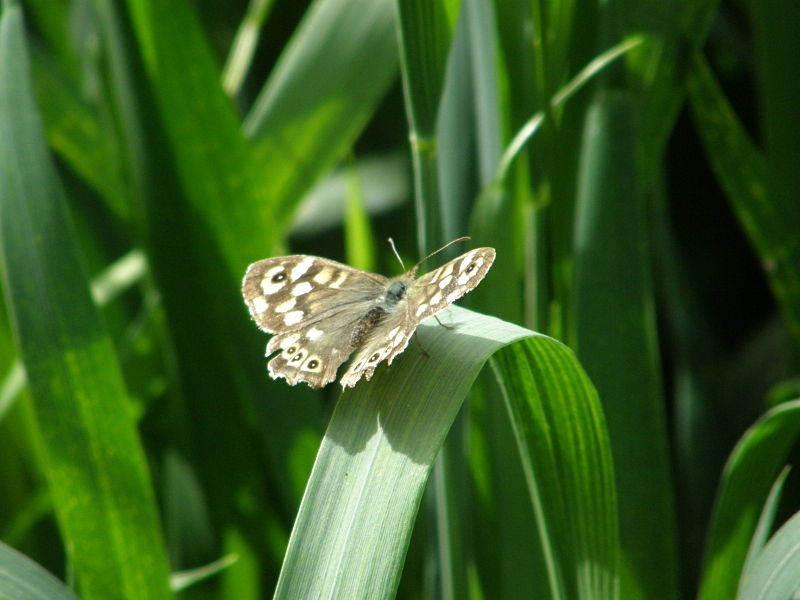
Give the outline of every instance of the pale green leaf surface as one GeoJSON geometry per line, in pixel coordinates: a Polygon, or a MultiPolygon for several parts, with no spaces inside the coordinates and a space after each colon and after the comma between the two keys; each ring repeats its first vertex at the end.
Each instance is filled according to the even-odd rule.
{"type": "MultiPolygon", "coordinates": [[[[501,347],[525,338],[535,357],[559,368],[540,368],[539,392],[553,411],[566,394],[575,393],[574,404],[587,400],[585,375],[576,389],[574,377],[581,370],[571,352],[553,340],[491,317],[453,307],[440,316],[443,323],[455,329],[445,329],[434,321],[422,324],[417,331],[428,358],[412,345],[389,367],[381,366],[370,383],[363,382],[341,396],[322,444],[293,531],[275,598],[321,597],[336,598],[391,598],[395,591],[422,492],[435,457],[469,389],[487,358],[501,347]]],[[[560,522],[573,517],[581,521],[574,525],[582,551],[564,558],[581,558],[575,569],[585,569],[584,583],[612,573],[616,539],[613,528],[605,529],[613,520],[613,492],[598,483],[598,476],[604,485],[611,482],[608,446],[579,443],[574,452],[599,451],[576,464],[574,454],[558,466],[600,466],[599,474],[588,478],[585,470],[579,468],[586,484],[567,486],[562,496],[578,513],[564,513],[564,506],[547,506],[561,512],[560,522]],[[589,500],[604,517],[598,530],[587,529],[582,518],[589,500]],[[599,555],[611,556],[612,564],[598,558],[595,534],[603,529],[604,538],[599,555]]],[[[572,430],[558,428],[565,421],[556,421],[554,435],[587,441],[572,430]]],[[[589,398],[594,416],[585,424],[598,436],[598,404],[589,398]]],[[[573,411],[566,420],[583,418],[573,411]]]]}
{"type": "Polygon", "coordinates": [[[761,553],[768,542],[774,526],[775,516],[780,504],[780,501],[786,479],[790,471],[790,467],[786,465],[774,483],[766,500],[760,516],[759,521],[751,540],[746,560],[742,570],[742,578],[746,577],[761,553]]]}
{"type": "Polygon", "coordinates": [[[710,531],[709,542],[706,551],[704,575],[701,584],[699,598],[703,600],[727,600],[735,598],[741,572],[762,508],[777,475],[787,458],[789,451],[800,434],[800,399],[782,404],[768,412],[744,434],[731,455],[725,469],[710,531]]]}
{"type": "Polygon", "coordinates": [[[26,368],[45,460],[45,467],[58,521],[85,598],[169,598],[167,559],[160,533],[155,499],[113,346],[89,292],[89,282],[79,256],[62,189],[46,147],[39,114],[34,102],[20,9],[7,3],[0,22],[0,165],[0,238],[3,264],[4,288],[19,351],[26,368]]]}
{"type": "Polygon", "coordinates": [[[404,560],[410,533],[429,471],[438,450],[468,390],[488,356],[500,346],[534,334],[516,326],[455,307],[440,315],[441,322],[456,329],[444,329],[433,320],[418,327],[420,341],[430,356],[426,358],[413,344],[388,368],[381,366],[370,383],[363,382],[341,396],[322,444],[293,531],[275,598],[324,597],[335,598],[393,598],[404,560]]]}
{"type": "Polygon", "coordinates": [[[741,591],[737,596],[737,600],[785,600],[789,598],[796,598],[800,585],[800,513],[796,513],[787,523],[783,525],[767,544],[756,560],[742,583],[741,591]]]}
{"type": "Polygon", "coordinates": [[[0,598],[7,600],[77,600],[77,596],[60,581],[42,567],[27,557],[8,546],[0,542],[0,598]]]}

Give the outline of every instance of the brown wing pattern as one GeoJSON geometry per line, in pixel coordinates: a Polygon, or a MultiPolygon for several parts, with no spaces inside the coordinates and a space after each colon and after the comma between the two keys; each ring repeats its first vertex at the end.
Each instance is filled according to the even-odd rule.
{"type": "Polygon", "coordinates": [[[280,351],[269,363],[269,371],[273,378],[285,377],[291,385],[304,381],[317,389],[335,379],[337,368],[351,355],[350,336],[355,326],[364,315],[380,301],[388,280],[384,277],[356,269],[334,261],[311,256],[293,255],[262,260],[249,266],[243,282],[242,291],[247,305],[253,318],[262,330],[275,334],[267,346],[267,356],[280,351]]]}

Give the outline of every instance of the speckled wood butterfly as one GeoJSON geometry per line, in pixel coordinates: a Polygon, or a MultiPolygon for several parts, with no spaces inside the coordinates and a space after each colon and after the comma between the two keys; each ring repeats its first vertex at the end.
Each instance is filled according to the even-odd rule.
{"type": "Polygon", "coordinates": [[[487,273],[495,258],[495,249],[485,247],[472,250],[429,273],[417,278],[418,265],[402,275],[391,279],[316,256],[296,255],[264,259],[249,266],[243,282],[242,292],[253,319],[263,331],[274,334],[267,347],[266,356],[279,352],[268,364],[270,375],[275,379],[284,377],[291,386],[304,381],[314,388],[320,388],[334,380],[339,366],[357,349],[357,355],[341,379],[342,387],[354,386],[363,375],[369,380],[378,364],[387,358],[389,363],[404,350],[419,323],[431,317],[477,286],[487,273]]]}

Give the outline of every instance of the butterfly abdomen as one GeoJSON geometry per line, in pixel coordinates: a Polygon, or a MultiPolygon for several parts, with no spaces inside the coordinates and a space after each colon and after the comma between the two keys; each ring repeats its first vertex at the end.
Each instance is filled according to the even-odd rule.
{"type": "Polygon", "coordinates": [[[368,311],[355,326],[351,335],[350,344],[351,348],[361,348],[367,340],[370,334],[386,316],[388,314],[386,310],[379,306],[368,311]]]}

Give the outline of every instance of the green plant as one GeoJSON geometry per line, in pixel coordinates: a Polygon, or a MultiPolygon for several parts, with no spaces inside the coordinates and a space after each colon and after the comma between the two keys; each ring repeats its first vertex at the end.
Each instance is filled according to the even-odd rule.
{"type": "Polygon", "coordinates": [[[678,598],[784,597],[798,589],[796,493],[785,470],[800,430],[797,374],[800,336],[800,180],[797,169],[798,6],[774,1],[720,5],[709,0],[634,3],[347,0],[232,3],[142,0],[27,3],[5,0],[0,15],[0,245],[6,318],[0,328],[0,366],[6,369],[0,401],[0,597],[17,598],[207,597],[678,598]],[[442,317],[454,330],[427,323],[418,329],[427,358],[413,344],[391,365],[342,395],[337,383],[319,392],[267,378],[264,337],[248,318],[238,287],[249,262],[291,251],[324,255],[384,273],[399,269],[383,239],[391,235],[405,255],[422,255],[463,234],[498,251],[491,273],[464,301],[476,312],[454,307],[442,317]],[[733,259],[710,253],[698,206],[675,198],[693,145],[680,143],[682,105],[687,105],[726,202],[714,205],[708,228],[749,241],[733,259]],[[720,85],[746,63],[754,68],[763,148],[756,145],[720,85]],[[715,295],[729,272],[750,274],[737,291],[754,287],[773,304],[740,311],[746,318],[730,326],[739,299],[715,295]],[[730,38],[742,30],[732,14],[746,21],[753,37],[730,38]],[[750,63],[731,53],[742,46],[755,49],[750,63]]]}

